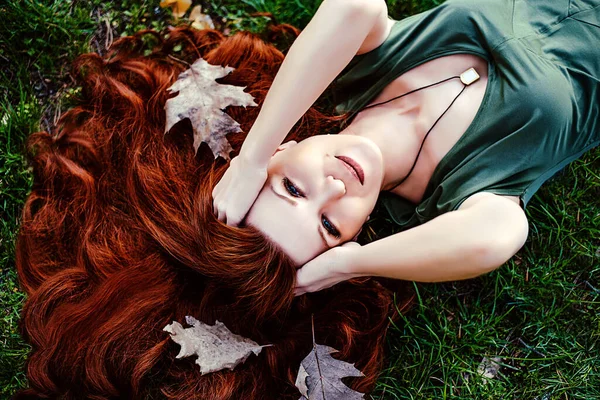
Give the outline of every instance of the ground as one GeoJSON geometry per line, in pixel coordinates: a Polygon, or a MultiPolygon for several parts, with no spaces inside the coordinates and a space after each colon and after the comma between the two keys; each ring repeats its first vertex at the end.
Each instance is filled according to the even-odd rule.
{"type": "MultiPolygon", "coordinates": [[[[392,327],[387,340],[387,366],[373,394],[374,399],[600,399],[600,186],[600,149],[596,149],[569,166],[540,190],[526,209],[530,224],[529,239],[521,251],[499,270],[480,278],[456,283],[414,285],[417,295],[417,304],[392,327]],[[498,360],[500,370],[495,376],[486,378],[478,370],[484,358],[498,360]]],[[[78,92],[69,75],[69,64],[76,55],[88,51],[104,52],[114,38],[148,27],[160,30],[175,22],[169,11],[158,7],[159,0],[80,1],[70,0],[7,0],[0,7],[0,339],[0,398],[7,398],[26,383],[24,364],[29,347],[21,339],[17,330],[19,315],[25,296],[19,289],[14,266],[14,242],[22,205],[31,185],[31,173],[25,162],[22,149],[25,137],[36,130],[50,130],[53,123],[72,103],[78,92]]],[[[243,29],[261,32],[269,18],[255,12],[271,12],[278,22],[287,22],[303,28],[317,8],[320,0],[194,0],[194,4],[202,4],[219,28],[232,32],[243,29]]],[[[437,0],[388,0],[390,15],[396,19],[436,6],[437,0]]]]}

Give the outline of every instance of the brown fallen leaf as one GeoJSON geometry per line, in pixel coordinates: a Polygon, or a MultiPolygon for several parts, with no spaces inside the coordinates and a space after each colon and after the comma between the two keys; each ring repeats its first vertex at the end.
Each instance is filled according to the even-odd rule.
{"type": "Polygon", "coordinates": [[[192,0],[162,0],[159,5],[163,8],[171,7],[173,16],[177,18],[181,18],[186,12],[192,4],[192,0]]]}
{"type": "Polygon", "coordinates": [[[302,360],[295,384],[303,396],[298,400],[353,400],[364,399],[364,394],[351,389],[344,384],[341,379],[347,377],[361,377],[365,375],[353,366],[355,365],[331,357],[331,354],[338,351],[326,345],[316,344],[314,336],[314,325],[313,328],[313,350],[302,360]]]}
{"type": "Polygon", "coordinates": [[[190,316],[186,316],[186,323],[193,326],[185,329],[179,322],[175,321],[171,324],[166,325],[163,330],[171,334],[171,339],[182,347],[176,358],[188,357],[195,354],[199,357],[195,361],[200,367],[202,375],[227,368],[232,370],[239,364],[244,362],[253,352],[257,356],[263,348],[272,345],[259,345],[255,342],[242,336],[234,334],[220,321],[215,321],[215,326],[208,325],[190,316]]]}
{"type": "Polygon", "coordinates": [[[482,380],[485,385],[488,379],[492,379],[496,377],[500,369],[500,363],[502,362],[502,358],[498,357],[488,358],[484,356],[477,369],[477,373],[482,376],[482,380]]]}
{"type": "Polygon", "coordinates": [[[165,105],[166,115],[165,134],[178,122],[186,118],[190,119],[193,129],[194,141],[193,148],[197,152],[202,142],[207,142],[216,160],[219,155],[229,161],[229,154],[232,150],[231,145],[226,138],[226,134],[241,132],[240,124],[234,120],[222,110],[229,106],[258,106],[250,94],[243,91],[245,87],[217,83],[216,79],[224,77],[235,69],[231,67],[223,67],[219,65],[212,65],[200,58],[187,70],[181,73],[176,81],[167,91],[171,93],[179,92],[177,96],[168,99],[165,105]]]}

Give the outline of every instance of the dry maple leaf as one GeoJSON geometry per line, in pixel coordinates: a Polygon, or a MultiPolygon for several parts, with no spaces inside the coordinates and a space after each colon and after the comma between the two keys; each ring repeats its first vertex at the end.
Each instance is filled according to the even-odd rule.
{"type": "Polygon", "coordinates": [[[235,68],[211,65],[201,58],[192,64],[191,68],[181,73],[175,83],[167,89],[170,93],[179,92],[177,96],[167,100],[165,105],[166,115],[165,134],[178,122],[188,117],[192,123],[194,139],[194,149],[196,153],[202,142],[206,142],[212,151],[215,159],[220,155],[227,160],[232,149],[226,138],[226,134],[241,132],[240,124],[233,119],[222,110],[229,106],[258,106],[250,94],[243,91],[245,87],[236,86],[217,83],[216,79],[221,78],[229,74],[235,68]]]}
{"type": "Polygon", "coordinates": [[[360,377],[365,376],[354,365],[332,357],[331,354],[338,351],[326,345],[316,344],[314,336],[314,324],[313,327],[313,350],[302,360],[295,384],[303,396],[298,400],[353,400],[364,399],[364,394],[351,389],[344,384],[341,379],[347,377],[360,377]]]}
{"type": "Polygon", "coordinates": [[[169,332],[172,340],[182,346],[176,358],[188,357],[195,354],[199,357],[195,361],[200,367],[202,375],[227,368],[232,370],[239,364],[244,362],[253,352],[257,356],[263,348],[272,345],[259,345],[254,341],[232,333],[224,324],[217,320],[213,326],[201,322],[190,316],[186,316],[186,323],[193,326],[185,329],[177,320],[162,329],[169,332]]]}
{"type": "Polygon", "coordinates": [[[161,8],[171,7],[173,16],[177,18],[181,18],[186,12],[192,4],[192,0],[162,0],[159,4],[161,8]]]}

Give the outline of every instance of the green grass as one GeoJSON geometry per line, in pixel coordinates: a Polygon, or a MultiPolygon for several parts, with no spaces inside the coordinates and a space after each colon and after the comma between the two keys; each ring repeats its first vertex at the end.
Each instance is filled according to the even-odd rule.
{"type": "MultiPolygon", "coordinates": [[[[418,298],[416,305],[393,326],[388,336],[388,365],[373,394],[375,399],[600,399],[600,169],[600,149],[596,149],[568,167],[540,190],[529,205],[530,235],[525,247],[502,268],[488,275],[468,281],[441,284],[415,285],[418,298]],[[497,377],[485,380],[476,372],[483,357],[500,357],[501,368],[497,377]]],[[[78,54],[89,50],[103,52],[112,37],[129,34],[146,27],[160,29],[173,22],[168,12],[157,7],[159,0],[102,2],[98,0],[83,2],[55,0],[11,0],[0,8],[0,375],[0,398],[6,398],[27,383],[23,369],[29,347],[20,338],[16,328],[25,295],[19,290],[14,267],[14,242],[20,210],[31,185],[31,175],[24,162],[22,148],[27,134],[40,129],[50,129],[53,120],[69,106],[74,90],[69,73],[69,63],[78,54]]],[[[247,29],[260,33],[269,17],[250,15],[256,11],[273,13],[276,21],[303,27],[317,8],[320,0],[217,0],[202,2],[219,27],[232,30],[247,29]]],[[[438,4],[435,0],[389,0],[388,4],[391,16],[398,18],[418,12],[438,4]]]]}

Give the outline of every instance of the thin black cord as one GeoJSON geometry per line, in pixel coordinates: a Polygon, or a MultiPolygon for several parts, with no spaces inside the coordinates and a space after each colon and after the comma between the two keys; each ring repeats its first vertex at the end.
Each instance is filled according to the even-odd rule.
{"type": "Polygon", "coordinates": [[[427,88],[440,84],[453,79],[460,79],[460,76],[453,76],[437,82],[415,89],[401,95],[397,96],[385,101],[367,106],[361,109],[361,111],[365,109],[366,109],[380,105],[385,104],[391,101],[408,95],[427,88]]]}
{"type": "MultiPolygon", "coordinates": [[[[425,141],[433,129],[441,119],[447,112],[464,91],[466,89],[467,85],[463,83],[463,88],[446,109],[437,119],[431,127],[427,132],[422,142],[414,162],[407,175],[397,184],[388,191],[390,191],[394,189],[405,181],[410,175],[413,171],[417,163],[419,157],[424,146],[425,141]]],[[[427,88],[440,84],[453,79],[460,79],[460,76],[453,76],[434,83],[415,89],[403,94],[392,98],[388,100],[367,106],[361,109],[360,111],[373,107],[385,104],[391,101],[408,95],[427,88]]]]}
{"type": "Polygon", "coordinates": [[[426,139],[436,125],[447,112],[468,86],[464,85],[462,89],[458,95],[457,95],[446,109],[438,118],[426,134],[422,142],[414,162],[411,168],[406,176],[397,184],[389,190],[393,190],[394,189],[405,181],[410,175],[413,171],[417,163],[419,157],[424,146],[424,143],[426,139]]]}

